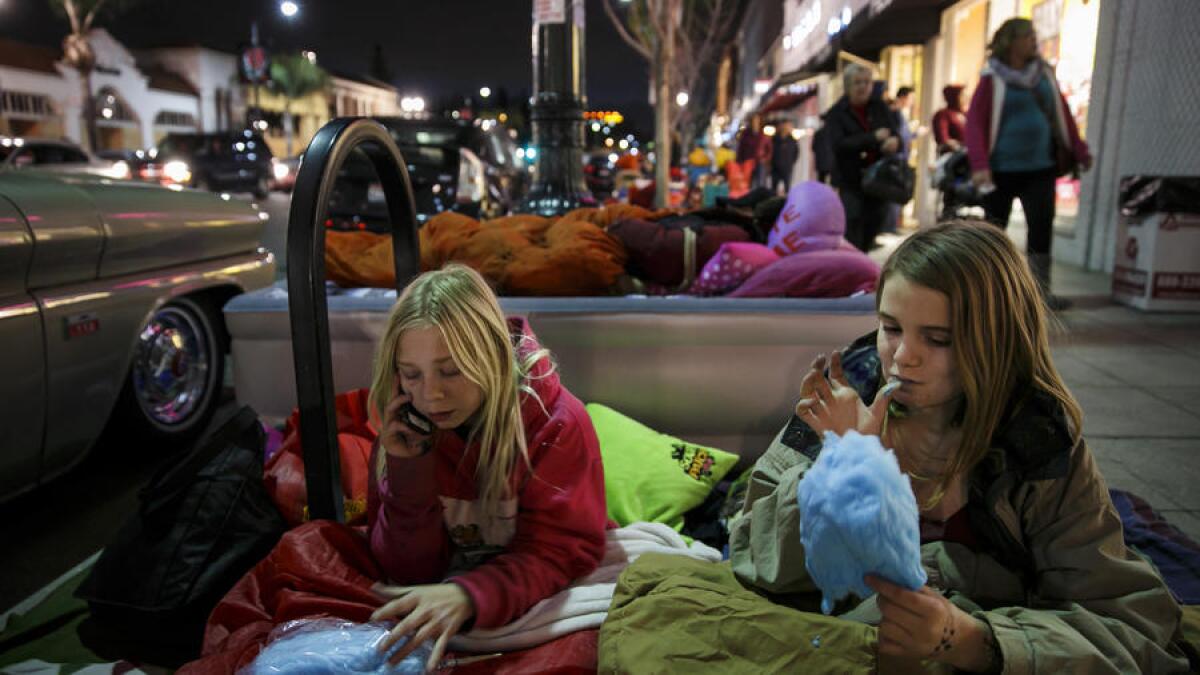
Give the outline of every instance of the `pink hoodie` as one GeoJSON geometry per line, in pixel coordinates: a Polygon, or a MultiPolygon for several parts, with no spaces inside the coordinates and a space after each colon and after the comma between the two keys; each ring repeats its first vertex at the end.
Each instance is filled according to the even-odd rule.
{"type": "MultiPolygon", "coordinates": [[[[467,447],[456,433],[441,433],[432,451],[412,459],[388,457],[386,477],[377,484],[373,472],[368,497],[369,538],[372,553],[392,582],[403,585],[427,584],[451,581],[462,586],[474,603],[474,628],[490,628],[504,625],[523,615],[529,608],[594,570],[604,554],[607,517],[601,454],[594,428],[581,402],[562,386],[556,373],[549,374],[549,358],[537,362],[529,382],[540,400],[521,394],[521,412],[533,475],[519,462],[516,476],[517,498],[501,505],[499,516],[482,514],[474,480],[479,444],[467,447]]],[[[510,319],[510,329],[519,334],[533,336],[524,319],[510,319]]]]}
{"type": "MultiPolygon", "coordinates": [[[[973,95],[967,115],[966,130],[966,146],[972,173],[990,168],[990,153],[998,133],[1005,92],[1007,87],[1003,80],[985,70],[973,95]]],[[[1053,129],[1054,136],[1057,142],[1071,149],[1077,162],[1091,162],[1091,155],[1088,146],[1080,137],[1077,126],[1058,85],[1051,67],[1046,63],[1044,74],[1054,86],[1057,93],[1053,129]]]]}

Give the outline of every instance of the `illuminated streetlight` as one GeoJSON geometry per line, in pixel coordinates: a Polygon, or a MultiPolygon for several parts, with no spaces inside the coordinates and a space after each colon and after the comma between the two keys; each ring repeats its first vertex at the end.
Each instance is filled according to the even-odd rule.
{"type": "Polygon", "coordinates": [[[689,100],[689,96],[687,92],[680,91],[682,92],[677,93],[676,98],[677,105],[681,106],[686,106],[689,100]]]}
{"type": "Polygon", "coordinates": [[[482,98],[486,98],[490,97],[491,93],[492,93],[490,88],[486,86],[479,88],[479,94],[482,98]]]}
{"type": "Polygon", "coordinates": [[[291,0],[285,0],[279,4],[279,10],[285,17],[290,18],[294,17],[299,12],[299,7],[297,3],[291,0]]]}

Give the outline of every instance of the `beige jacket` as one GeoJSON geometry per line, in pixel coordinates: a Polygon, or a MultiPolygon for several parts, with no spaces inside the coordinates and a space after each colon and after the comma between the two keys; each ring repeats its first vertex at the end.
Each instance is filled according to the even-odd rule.
{"type": "MultiPolygon", "coordinates": [[[[972,530],[987,552],[976,553],[956,543],[930,543],[922,547],[923,562],[930,576],[929,585],[945,592],[956,605],[990,624],[1003,656],[1003,673],[1187,673],[1187,660],[1173,641],[1180,622],[1180,608],[1153,567],[1124,545],[1122,526],[1092,455],[1083,441],[1071,446],[1061,415],[1044,415],[1036,401],[1022,407],[1005,433],[997,434],[996,446],[970,477],[968,506],[972,530]]],[[[821,449],[815,433],[795,417],[755,465],[742,513],[731,524],[730,548],[734,571],[741,582],[781,602],[806,611],[817,608],[820,595],[807,573],[799,533],[800,516],[796,498],[797,485],[821,449]]],[[[845,616],[877,623],[873,598],[845,616]]]]}

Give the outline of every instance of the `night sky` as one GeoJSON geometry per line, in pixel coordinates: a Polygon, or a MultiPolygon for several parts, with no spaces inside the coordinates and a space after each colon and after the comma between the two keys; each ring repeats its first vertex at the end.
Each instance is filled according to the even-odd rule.
{"type": "MultiPolygon", "coordinates": [[[[298,16],[287,20],[277,11],[278,0],[145,0],[118,14],[107,13],[98,23],[129,47],[142,47],[199,44],[232,52],[249,40],[251,20],[258,19],[261,40],[275,50],[312,49],[323,66],[338,72],[367,74],[375,44],[380,44],[394,76],[393,83],[403,94],[418,93],[432,100],[458,93],[469,96],[486,84],[496,92],[503,86],[513,101],[532,90],[531,39],[531,0],[295,0],[302,6],[298,16]]],[[[641,129],[650,130],[646,63],[621,40],[605,15],[599,0],[587,0],[587,90],[589,109],[621,109],[641,129]]],[[[57,47],[68,26],[65,18],[56,17],[46,0],[0,0],[0,37],[57,47]]]]}

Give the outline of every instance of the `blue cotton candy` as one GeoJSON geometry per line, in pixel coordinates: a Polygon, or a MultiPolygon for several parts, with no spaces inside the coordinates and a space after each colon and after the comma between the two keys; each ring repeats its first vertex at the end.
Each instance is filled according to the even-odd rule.
{"type": "Polygon", "coordinates": [[[277,628],[272,632],[269,643],[251,664],[239,671],[238,675],[332,675],[342,673],[388,675],[424,675],[426,662],[432,651],[432,643],[427,641],[396,665],[388,664],[387,659],[404,645],[407,639],[402,637],[385,655],[378,652],[377,648],[392,626],[385,623],[356,624],[338,619],[294,620],[277,628]]]}
{"type": "Polygon", "coordinates": [[[797,498],[800,511],[800,538],[805,550],[807,571],[822,593],[822,612],[830,614],[835,603],[851,593],[863,599],[874,593],[864,582],[864,576],[872,574],[914,591],[926,584],[927,576],[921,564],[918,508],[910,483],[901,471],[894,453],[883,448],[878,438],[849,431],[842,437],[826,431],[822,452],[797,486],[797,498]]]}

